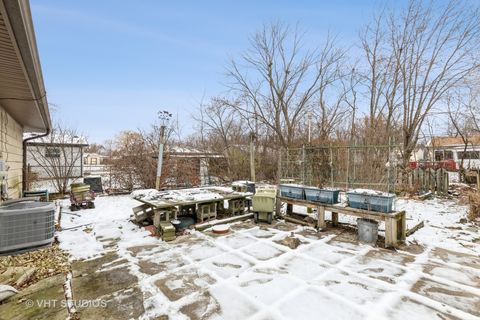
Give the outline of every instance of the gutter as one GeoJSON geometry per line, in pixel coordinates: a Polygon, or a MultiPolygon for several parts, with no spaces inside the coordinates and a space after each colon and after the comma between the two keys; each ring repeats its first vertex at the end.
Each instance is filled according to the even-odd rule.
{"type": "Polygon", "coordinates": [[[33,97],[32,101],[39,110],[45,129],[45,133],[29,137],[23,140],[22,161],[22,193],[27,189],[27,154],[26,145],[28,141],[47,136],[51,133],[52,128],[43,80],[41,68],[35,36],[29,2],[28,0],[0,0],[0,7],[4,8],[6,15],[6,22],[10,24],[13,39],[26,75],[26,78],[32,91],[33,97]]]}

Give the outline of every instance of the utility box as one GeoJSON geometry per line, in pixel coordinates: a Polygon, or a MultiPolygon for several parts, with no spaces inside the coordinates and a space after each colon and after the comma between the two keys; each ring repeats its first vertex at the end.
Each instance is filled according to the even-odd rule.
{"type": "Polygon", "coordinates": [[[55,227],[55,204],[50,202],[22,201],[0,206],[0,253],[5,253],[16,250],[25,249],[32,249],[39,246],[51,244],[54,239],[55,227]]]}

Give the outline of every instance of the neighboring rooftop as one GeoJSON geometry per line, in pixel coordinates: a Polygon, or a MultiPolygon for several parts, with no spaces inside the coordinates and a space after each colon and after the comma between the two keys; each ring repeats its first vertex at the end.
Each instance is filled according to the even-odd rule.
{"type": "MultiPolygon", "coordinates": [[[[433,137],[426,146],[431,147],[431,146],[438,147],[457,146],[461,146],[465,144],[460,136],[452,137],[454,136],[445,136],[443,137],[433,137]]],[[[469,137],[469,144],[478,145],[480,145],[480,134],[478,134],[469,137]]]]}

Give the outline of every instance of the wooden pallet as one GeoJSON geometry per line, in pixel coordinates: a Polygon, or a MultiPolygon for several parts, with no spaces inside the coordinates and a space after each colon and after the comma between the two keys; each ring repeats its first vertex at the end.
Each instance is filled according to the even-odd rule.
{"type": "Polygon", "coordinates": [[[395,247],[400,241],[404,241],[406,238],[406,215],[405,211],[401,211],[389,213],[378,212],[335,205],[326,204],[305,200],[294,199],[278,196],[276,210],[279,216],[282,202],[287,204],[287,216],[292,213],[293,205],[304,206],[308,208],[316,208],[318,217],[316,227],[322,229],[326,228],[325,215],[325,211],[329,211],[332,212],[332,222],[333,226],[338,226],[338,215],[342,214],[375,220],[381,222],[385,222],[385,247],[395,247]]]}

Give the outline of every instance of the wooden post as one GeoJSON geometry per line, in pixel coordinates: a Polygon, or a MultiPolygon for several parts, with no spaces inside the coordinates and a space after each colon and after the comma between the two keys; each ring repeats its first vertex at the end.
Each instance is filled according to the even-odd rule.
{"type": "Polygon", "coordinates": [[[317,228],[323,229],[326,228],[325,217],[325,208],[322,206],[318,206],[317,209],[318,220],[317,223],[317,228]]]}
{"type": "Polygon", "coordinates": [[[291,215],[293,212],[293,204],[289,203],[287,203],[286,213],[287,215],[291,215]]]}
{"type": "Polygon", "coordinates": [[[254,146],[255,135],[252,131],[250,134],[250,178],[252,182],[255,182],[256,181],[255,170],[255,144],[254,146]]]}
{"type": "Polygon", "coordinates": [[[403,241],[406,240],[406,214],[405,212],[401,212],[403,213],[399,214],[397,222],[398,239],[403,241]]]}
{"type": "Polygon", "coordinates": [[[397,219],[392,217],[386,217],[385,220],[385,247],[394,247],[397,241],[398,234],[397,231],[397,219]]]}
{"type": "Polygon", "coordinates": [[[333,226],[337,226],[338,224],[338,213],[336,212],[332,212],[332,222],[333,226]]]}
{"type": "Polygon", "coordinates": [[[478,169],[477,172],[477,180],[476,178],[477,182],[477,190],[479,190],[480,192],[480,169],[478,169]]]}

